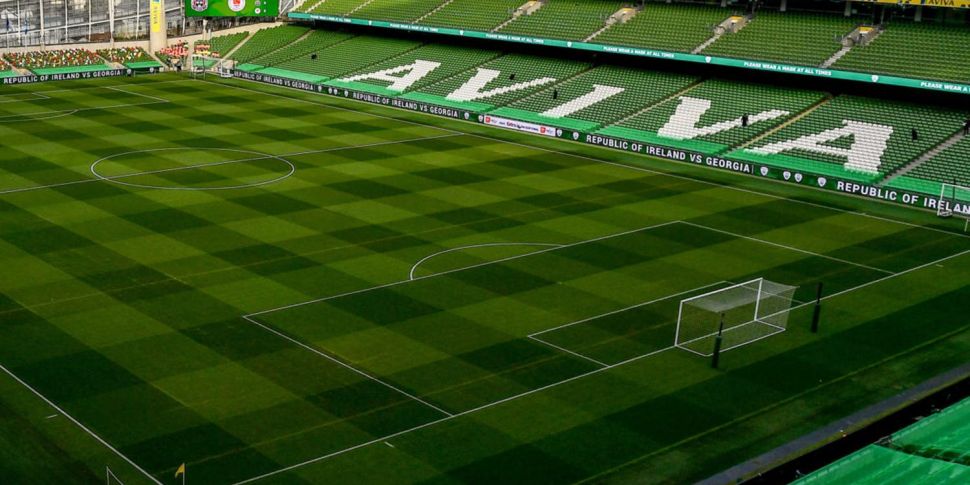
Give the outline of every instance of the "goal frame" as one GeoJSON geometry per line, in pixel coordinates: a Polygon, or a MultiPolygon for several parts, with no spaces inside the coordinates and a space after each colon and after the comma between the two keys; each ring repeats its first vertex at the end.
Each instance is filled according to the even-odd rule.
{"type": "MultiPolygon", "coordinates": [[[[763,334],[751,339],[719,349],[723,352],[741,347],[778,334],[787,330],[787,325],[781,326],[769,322],[765,320],[783,313],[792,311],[795,303],[794,292],[798,288],[782,285],[791,289],[792,293],[787,309],[767,315],[760,315],[762,302],[764,298],[765,290],[764,285],[767,280],[763,277],[735,284],[683,299],[679,302],[674,342],[674,347],[684,350],[703,357],[711,357],[714,353],[713,346],[710,352],[704,353],[689,347],[688,344],[704,339],[715,338],[725,333],[753,324],[772,328],[763,334]],[[681,329],[683,324],[684,306],[690,302],[737,288],[752,287],[757,283],[757,294],[753,303],[754,307],[750,320],[726,329],[719,329],[714,325],[711,332],[681,343],[681,329]]],[[[779,297],[779,294],[773,293],[768,297],[779,297]]]]}
{"type": "Polygon", "coordinates": [[[970,214],[965,214],[953,211],[951,202],[958,200],[958,193],[966,195],[965,204],[970,205],[970,187],[966,187],[955,183],[942,182],[941,184],[940,193],[937,200],[937,215],[940,217],[951,217],[955,215],[965,218],[970,218],[970,214]]]}

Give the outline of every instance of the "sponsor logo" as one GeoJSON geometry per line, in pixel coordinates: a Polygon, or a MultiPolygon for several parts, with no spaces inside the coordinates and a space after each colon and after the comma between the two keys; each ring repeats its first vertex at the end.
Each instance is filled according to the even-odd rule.
{"type": "Polygon", "coordinates": [[[573,140],[577,140],[577,142],[580,136],[580,133],[578,132],[573,132],[572,135],[573,140]]]}
{"type": "Polygon", "coordinates": [[[706,56],[705,58],[705,62],[708,63],[710,63],[712,59],[712,57],[710,56],[706,56]]]}
{"type": "Polygon", "coordinates": [[[827,183],[827,179],[824,177],[819,177],[817,180],[819,187],[825,187],[827,183]]]}
{"type": "Polygon", "coordinates": [[[761,166],[763,167],[760,168],[760,172],[762,176],[766,176],[769,174],[769,170],[768,167],[761,166]]]}
{"type": "Polygon", "coordinates": [[[784,171],[783,173],[783,177],[786,181],[790,180],[791,176],[792,176],[791,172],[787,171],[784,171]]]}
{"type": "Polygon", "coordinates": [[[192,0],[191,6],[194,11],[200,12],[204,11],[208,9],[208,0],[192,0]]]}
{"type": "Polygon", "coordinates": [[[803,175],[800,173],[796,173],[794,176],[794,178],[797,183],[801,183],[803,179],[803,175]]]}
{"type": "Polygon", "coordinates": [[[243,10],[246,6],[246,0],[228,0],[228,5],[230,9],[235,12],[239,12],[243,10]]]}
{"type": "Polygon", "coordinates": [[[878,82],[878,81],[880,78],[881,77],[877,75],[873,75],[871,76],[872,82],[878,82]]]}

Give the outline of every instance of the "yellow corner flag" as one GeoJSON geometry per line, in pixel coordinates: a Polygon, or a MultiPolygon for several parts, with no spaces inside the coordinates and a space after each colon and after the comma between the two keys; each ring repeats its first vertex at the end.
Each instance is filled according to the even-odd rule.
{"type": "Polygon", "coordinates": [[[183,462],[178,468],[175,473],[176,478],[180,476],[180,475],[184,476],[186,470],[185,465],[183,462]]]}

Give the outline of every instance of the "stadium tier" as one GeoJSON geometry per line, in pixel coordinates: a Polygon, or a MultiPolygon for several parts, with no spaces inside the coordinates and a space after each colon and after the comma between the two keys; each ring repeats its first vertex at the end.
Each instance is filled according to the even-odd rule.
{"type": "Polygon", "coordinates": [[[873,40],[866,46],[856,46],[832,66],[833,68],[883,74],[892,74],[923,79],[936,79],[970,83],[970,51],[967,47],[970,43],[970,27],[944,26],[924,23],[892,22],[873,40]]]}
{"type": "Polygon", "coordinates": [[[691,52],[713,35],[713,27],[725,20],[733,13],[731,10],[714,6],[678,5],[650,2],[636,15],[625,23],[617,23],[596,37],[592,42],[606,44],[641,47],[672,51],[691,52]]]}
{"type": "Polygon", "coordinates": [[[489,0],[487,8],[484,8],[481,0],[453,0],[421,20],[419,24],[483,31],[491,31],[506,21],[512,18],[513,12],[524,4],[524,0],[489,0]]]}
{"type": "Polygon", "coordinates": [[[27,69],[39,75],[56,74],[87,71],[107,70],[111,69],[100,56],[90,50],[79,49],[71,49],[48,51],[35,51],[5,54],[5,59],[12,65],[19,68],[27,69]]]}
{"type": "Polygon", "coordinates": [[[285,25],[268,29],[264,29],[256,32],[239,47],[232,57],[239,63],[247,63],[257,58],[283,48],[287,46],[308,33],[309,29],[305,27],[285,25]]]}
{"type": "Polygon", "coordinates": [[[831,57],[842,48],[840,39],[854,30],[858,23],[856,20],[835,15],[817,15],[788,12],[784,13],[768,11],[761,11],[740,30],[735,33],[724,33],[718,40],[702,51],[705,54],[746,59],[760,59],[799,65],[818,66],[831,57]]]}
{"type": "Polygon", "coordinates": [[[613,126],[600,130],[602,134],[712,153],[720,153],[729,148],[751,139],[777,126],[823,99],[825,93],[762,85],[716,80],[710,80],[703,83],[662,104],[613,126]],[[748,114],[748,124],[744,126],[743,116],[748,114]]]}
{"type": "Polygon", "coordinates": [[[683,89],[698,79],[692,76],[677,74],[657,73],[630,68],[611,66],[599,66],[560,84],[556,84],[521,100],[491,112],[493,115],[587,131],[615,122],[683,89]]]}
{"type": "Polygon", "coordinates": [[[362,18],[370,18],[396,22],[403,22],[410,23],[426,15],[446,1],[444,0],[374,0],[369,2],[365,2],[361,8],[353,13],[362,18]]]}
{"type": "Polygon", "coordinates": [[[970,483],[970,402],[968,398],[941,411],[921,419],[915,424],[894,433],[887,439],[867,447],[808,475],[797,481],[792,485],[824,485],[839,484],[872,485],[894,483],[926,485],[970,483]]]}
{"type": "Polygon", "coordinates": [[[893,179],[888,183],[892,187],[931,194],[940,194],[942,184],[949,184],[964,187],[970,187],[970,136],[965,136],[950,147],[946,148],[928,160],[924,161],[902,176],[893,179]]]}
{"type": "Polygon", "coordinates": [[[549,0],[533,13],[519,16],[497,31],[508,34],[518,34],[549,38],[571,40],[583,40],[605,27],[607,19],[625,5],[620,1],[608,0],[549,0]]]}
{"type": "Polygon", "coordinates": [[[241,42],[248,37],[248,33],[239,33],[224,35],[213,37],[207,42],[202,41],[196,42],[196,53],[200,53],[198,47],[208,45],[207,53],[201,53],[204,55],[210,55],[214,57],[222,57],[227,54],[241,42]]]}
{"type": "Polygon", "coordinates": [[[367,2],[367,0],[309,0],[304,3],[303,7],[309,12],[318,14],[342,16],[348,14],[367,2]]]}
{"type": "Polygon", "coordinates": [[[523,98],[555,83],[569,78],[589,68],[589,63],[517,54],[509,54],[484,64],[462,75],[458,75],[403,96],[404,98],[463,109],[486,111],[523,98]]]}
{"type": "Polygon", "coordinates": [[[458,47],[445,45],[429,44],[413,50],[404,54],[346,75],[325,84],[337,87],[346,87],[362,91],[390,95],[417,90],[470,69],[497,57],[500,53],[496,51],[458,47]]]}
{"type": "Polygon", "coordinates": [[[159,67],[162,65],[154,59],[140,47],[128,47],[124,48],[119,48],[98,50],[99,55],[110,62],[118,63],[130,68],[144,68],[159,67]]]}
{"type": "Polygon", "coordinates": [[[306,55],[295,58],[271,67],[287,71],[293,71],[311,75],[302,79],[316,82],[322,82],[363,68],[394,56],[403,54],[420,46],[419,42],[408,40],[364,36],[360,36],[335,44],[318,55],[316,59],[306,55]]]}
{"type": "Polygon", "coordinates": [[[804,117],[776,132],[752,146],[729,154],[732,158],[749,160],[794,170],[804,170],[826,175],[839,176],[867,182],[874,182],[916,160],[920,156],[958,133],[966,116],[965,112],[947,110],[922,105],[878,100],[853,96],[839,96],[804,117]]]}
{"type": "Polygon", "coordinates": [[[245,63],[237,65],[237,69],[250,70],[279,65],[288,61],[308,57],[323,51],[329,47],[352,38],[351,34],[325,30],[313,30],[304,38],[281,48],[252,59],[245,63]]]}

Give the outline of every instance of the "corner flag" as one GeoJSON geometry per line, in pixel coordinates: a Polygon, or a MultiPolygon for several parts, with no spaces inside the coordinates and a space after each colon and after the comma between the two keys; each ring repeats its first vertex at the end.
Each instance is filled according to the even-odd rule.
{"type": "Polygon", "coordinates": [[[185,479],[186,469],[185,464],[183,462],[178,468],[175,473],[175,477],[177,478],[181,475],[183,480],[182,480],[184,485],[185,481],[185,479]]]}

